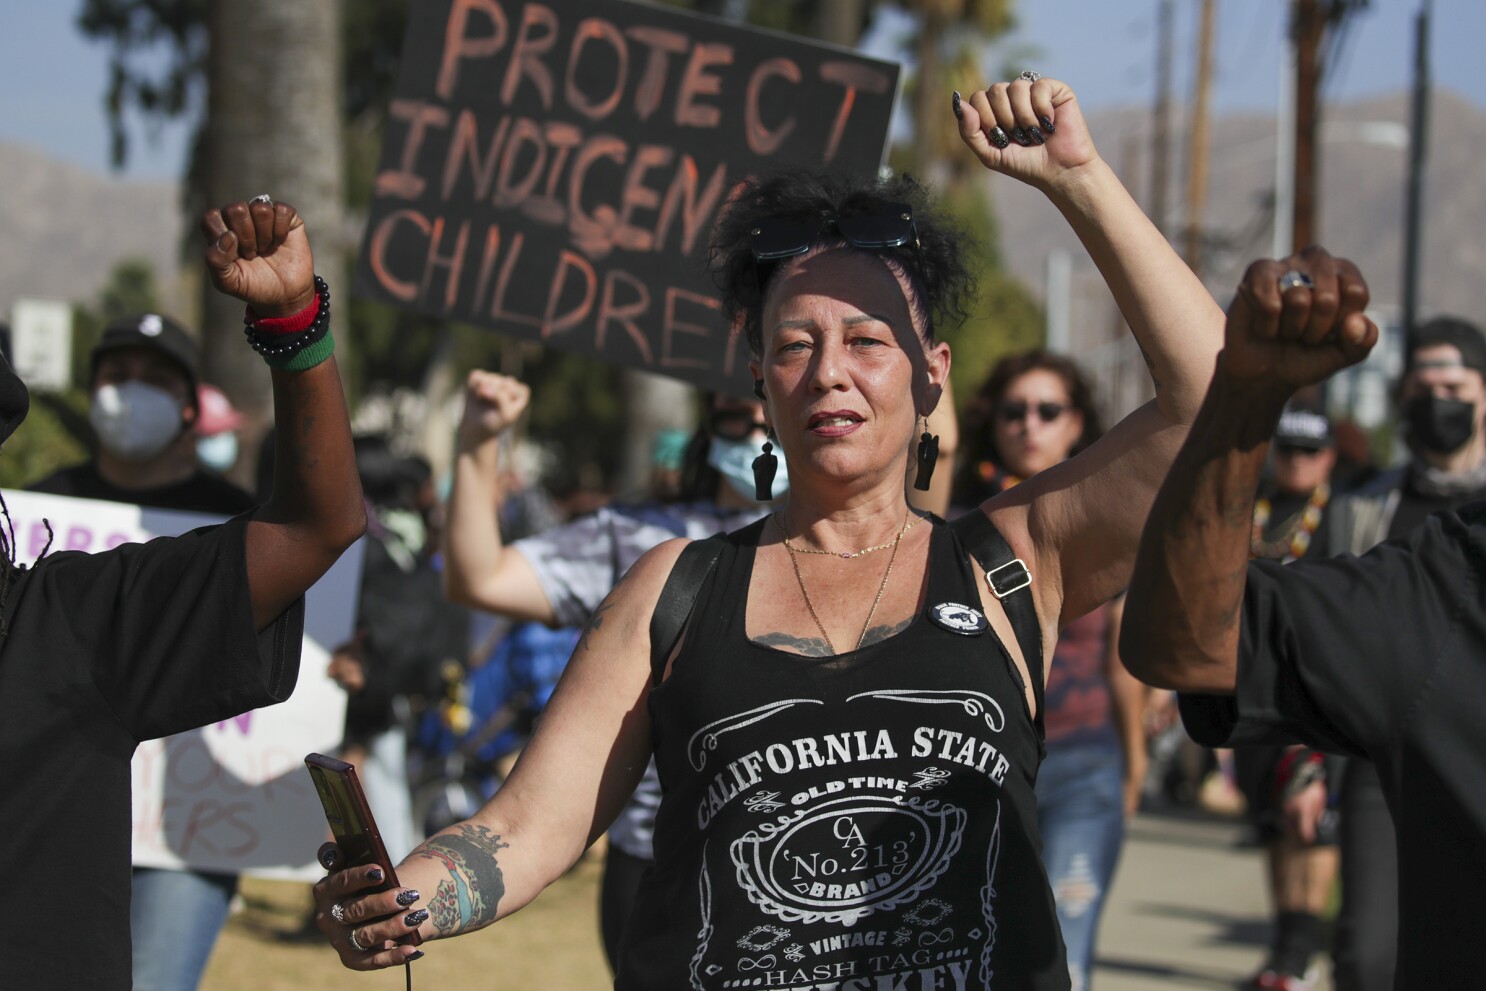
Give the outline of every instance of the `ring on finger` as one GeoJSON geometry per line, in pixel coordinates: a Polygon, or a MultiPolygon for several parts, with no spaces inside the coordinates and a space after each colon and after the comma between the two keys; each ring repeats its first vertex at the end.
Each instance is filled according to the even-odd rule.
{"type": "Polygon", "coordinates": [[[349,930],[348,941],[349,945],[355,950],[359,952],[367,952],[371,950],[372,946],[362,946],[357,938],[358,930],[353,928],[349,930]]]}
{"type": "Polygon", "coordinates": [[[347,923],[344,906],[341,903],[337,902],[332,904],[329,913],[336,923],[343,925],[347,923]]]}
{"type": "Polygon", "coordinates": [[[273,201],[270,195],[265,193],[253,197],[249,202],[252,204],[262,203],[271,206],[273,205],[273,201]]]}
{"type": "Polygon", "coordinates": [[[1314,281],[1307,273],[1297,270],[1290,270],[1280,275],[1277,281],[1278,287],[1281,293],[1293,288],[1304,288],[1309,289],[1314,288],[1314,281]]]}
{"type": "Polygon", "coordinates": [[[1019,75],[1018,79],[1036,83],[1042,77],[1040,73],[1034,70],[1023,70],[1019,75]]]}

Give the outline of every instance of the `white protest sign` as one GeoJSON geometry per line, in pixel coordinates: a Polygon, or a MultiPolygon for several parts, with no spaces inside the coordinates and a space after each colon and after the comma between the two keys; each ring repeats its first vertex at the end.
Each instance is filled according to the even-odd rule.
{"type": "Polygon", "coordinates": [[[73,313],[71,305],[62,301],[26,298],[19,298],[13,305],[11,317],[11,352],[13,368],[31,389],[57,391],[67,388],[71,381],[71,344],[73,313]]]}
{"type": "MultiPolygon", "coordinates": [[[[302,758],[309,752],[331,752],[341,740],[345,709],[345,693],[325,675],[332,648],[350,639],[354,624],[363,548],[359,540],[306,595],[305,631],[297,685],[289,701],[183,734],[140,744],[133,759],[133,860],[136,865],[245,873],[282,879],[316,880],[324,873],[313,860],[316,849],[327,838],[325,821],[302,758]]],[[[100,552],[123,543],[179,534],[221,519],[204,514],[148,509],[126,504],[7,490],[3,494],[14,526],[18,562],[30,563],[47,544],[46,519],[53,531],[52,551],[100,552]]]]}

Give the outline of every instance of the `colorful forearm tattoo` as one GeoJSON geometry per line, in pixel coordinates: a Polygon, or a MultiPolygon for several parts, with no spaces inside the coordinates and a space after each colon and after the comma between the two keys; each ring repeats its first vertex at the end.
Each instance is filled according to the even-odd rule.
{"type": "Polygon", "coordinates": [[[505,892],[503,874],[498,863],[497,852],[509,846],[487,828],[466,823],[459,826],[456,833],[438,835],[431,839],[417,852],[417,856],[442,864],[449,871],[449,877],[439,882],[428,907],[433,924],[442,936],[454,935],[489,924],[495,919],[500,901],[505,892]]]}

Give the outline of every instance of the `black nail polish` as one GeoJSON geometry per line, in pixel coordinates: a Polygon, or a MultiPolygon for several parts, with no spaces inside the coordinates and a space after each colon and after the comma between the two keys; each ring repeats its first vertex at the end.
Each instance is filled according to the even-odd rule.
{"type": "Polygon", "coordinates": [[[999,126],[994,126],[989,133],[989,139],[994,146],[999,149],[1004,149],[1009,146],[1010,141],[1004,130],[999,126]]]}
{"type": "Polygon", "coordinates": [[[325,850],[320,857],[321,863],[325,870],[330,871],[334,869],[339,859],[338,854],[333,850],[325,850]]]}
{"type": "Polygon", "coordinates": [[[408,961],[415,961],[425,956],[424,950],[417,950],[405,958],[408,961]]]}
{"type": "Polygon", "coordinates": [[[1036,127],[1031,127],[1026,129],[1027,136],[1034,145],[1041,145],[1046,143],[1041,131],[1036,127]]]}
{"type": "Polygon", "coordinates": [[[1048,134],[1054,134],[1056,129],[1053,122],[1047,115],[1040,115],[1039,121],[1043,130],[1048,134]]]}
{"type": "Polygon", "coordinates": [[[1011,140],[1022,146],[1030,146],[1031,142],[1027,135],[1026,131],[1021,127],[1017,125],[1010,133],[1011,140]]]}
{"type": "Polygon", "coordinates": [[[384,878],[384,872],[378,867],[372,867],[366,874],[367,879],[373,882],[381,882],[384,878]]]}
{"type": "Polygon", "coordinates": [[[952,107],[954,115],[958,121],[963,118],[963,113],[961,104],[962,98],[958,91],[954,91],[952,95],[952,107]]]}
{"type": "Polygon", "coordinates": [[[396,896],[396,900],[399,905],[403,907],[407,907],[420,899],[420,893],[416,890],[409,889],[402,892],[396,896]]]}
{"type": "Polygon", "coordinates": [[[427,909],[418,909],[405,915],[403,920],[406,925],[410,927],[416,927],[428,919],[429,913],[427,909]]]}

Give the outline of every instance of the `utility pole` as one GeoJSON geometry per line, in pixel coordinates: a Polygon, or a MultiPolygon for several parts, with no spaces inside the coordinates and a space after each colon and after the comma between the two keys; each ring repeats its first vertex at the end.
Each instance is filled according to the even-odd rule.
{"type": "Polygon", "coordinates": [[[1208,166],[1210,136],[1209,107],[1212,70],[1212,60],[1217,0],[1202,0],[1197,73],[1188,156],[1187,213],[1184,252],[1184,258],[1191,269],[1200,276],[1202,263],[1203,215],[1207,194],[1208,166]]]}
{"type": "Polygon", "coordinates": [[[1402,317],[1405,333],[1411,335],[1417,318],[1418,281],[1421,239],[1422,198],[1429,132],[1429,98],[1431,86],[1429,56],[1430,17],[1433,0],[1422,0],[1415,26],[1414,74],[1406,203],[1402,317]]]}
{"type": "Polygon", "coordinates": [[[1322,9],[1322,0],[1292,0],[1291,32],[1296,62],[1294,164],[1292,248],[1298,250],[1317,241],[1316,208],[1316,179],[1319,171],[1317,139],[1319,91],[1323,68],[1320,62],[1320,50],[1328,18],[1327,12],[1322,9]]]}
{"type": "Polygon", "coordinates": [[[1168,233],[1167,200],[1169,182],[1170,108],[1173,18],[1174,0],[1158,0],[1157,15],[1156,89],[1154,113],[1155,123],[1151,154],[1152,158],[1148,204],[1150,217],[1158,230],[1168,233]]]}

